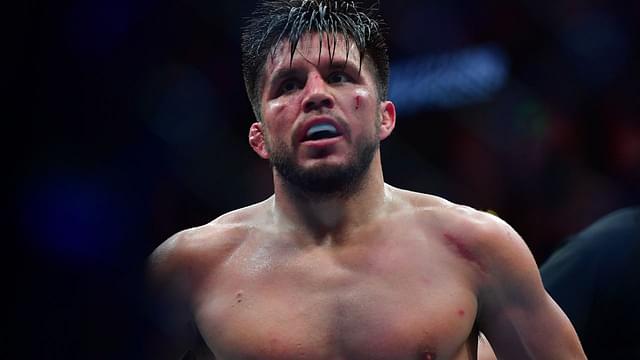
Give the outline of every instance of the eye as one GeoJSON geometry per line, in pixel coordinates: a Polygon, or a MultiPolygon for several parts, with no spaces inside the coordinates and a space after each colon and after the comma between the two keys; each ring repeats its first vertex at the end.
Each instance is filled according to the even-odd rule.
{"type": "Polygon", "coordinates": [[[350,76],[343,72],[334,72],[329,75],[327,79],[328,83],[341,83],[350,82],[353,80],[350,76]]]}
{"type": "Polygon", "coordinates": [[[292,92],[297,90],[301,88],[300,82],[296,79],[290,79],[283,81],[279,88],[279,93],[284,94],[292,92]]]}

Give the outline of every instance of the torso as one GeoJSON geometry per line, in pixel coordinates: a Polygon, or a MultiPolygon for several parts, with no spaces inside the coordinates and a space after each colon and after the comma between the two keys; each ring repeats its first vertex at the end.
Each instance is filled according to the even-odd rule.
{"type": "Polygon", "coordinates": [[[467,250],[448,240],[447,224],[438,223],[439,217],[432,214],[438,208],[418,209],[410,205],[402,207],[389,216],[352,231],[341,246],[302,246],[296,231],[283,232],[272,226],[239,226],[234,232],[237,244],[217,266],[209,267],[206,261],[194,261],[199,276],[191,294],[195,319],[204,340],[219,359],[476,359],[477,337],[475,322],[478,310],[477,285],[482,267],[474,263],[467,250]]]}

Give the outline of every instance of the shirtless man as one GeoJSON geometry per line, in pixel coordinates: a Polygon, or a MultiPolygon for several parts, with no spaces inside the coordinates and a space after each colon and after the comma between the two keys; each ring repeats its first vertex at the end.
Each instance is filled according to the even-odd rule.
{"type": "Polygon", "coordinates": [[[402,190],[384,183],[378,143],[389,136],[397,123],[394,104],[387,99],[388,60],[378,21],[349,2],[314,0],[273,1],[262,3],[243,35],[243,62],[246,85],[257,119],[249,129],[249,144],[259,156],[270,161],[273,171],[274,195],[259,203],[226,214],[206,225],[180,232],[161,244],[150,258],[150,273],[155,285],[171,289],[172,299],[185,302],[211,359],[477,359],[479,332],[485,334],[499,359],[585,359],[572,325],[543,288],[534,258],[518,234],[497,217],[429,195],[402,190]]]}

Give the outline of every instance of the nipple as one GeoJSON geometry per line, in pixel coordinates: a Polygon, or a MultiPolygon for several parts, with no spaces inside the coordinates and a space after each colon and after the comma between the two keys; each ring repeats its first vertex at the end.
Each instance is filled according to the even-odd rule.
{"type": "Polygon", "coordinates": [[[434,353],[430,352],[427,351],[422,354],[422,360],[434,360],[436,359],[436,355],[434,353]]]}

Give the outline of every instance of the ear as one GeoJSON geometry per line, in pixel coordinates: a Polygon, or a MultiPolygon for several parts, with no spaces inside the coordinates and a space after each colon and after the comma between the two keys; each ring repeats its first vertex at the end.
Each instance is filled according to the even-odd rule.
{"type": "Polygon", "coordinates": [[[258,122],[254,122],[250,127],[248,139],[249,143],[252,148],[261,158],[265,159],[269,159],[269,153],[266,144],[265,139],[265,135],[263,131],[262,123],[258,122]]]}
{"type": "Polygon", "coordinates": [[[386,139],[391,133],[395,127],[396,119],[396,114],[395,105],[390,101],[384,101],[380,103],[381,109],[381,116],[379,136],[380,140],[386,139]]]}

